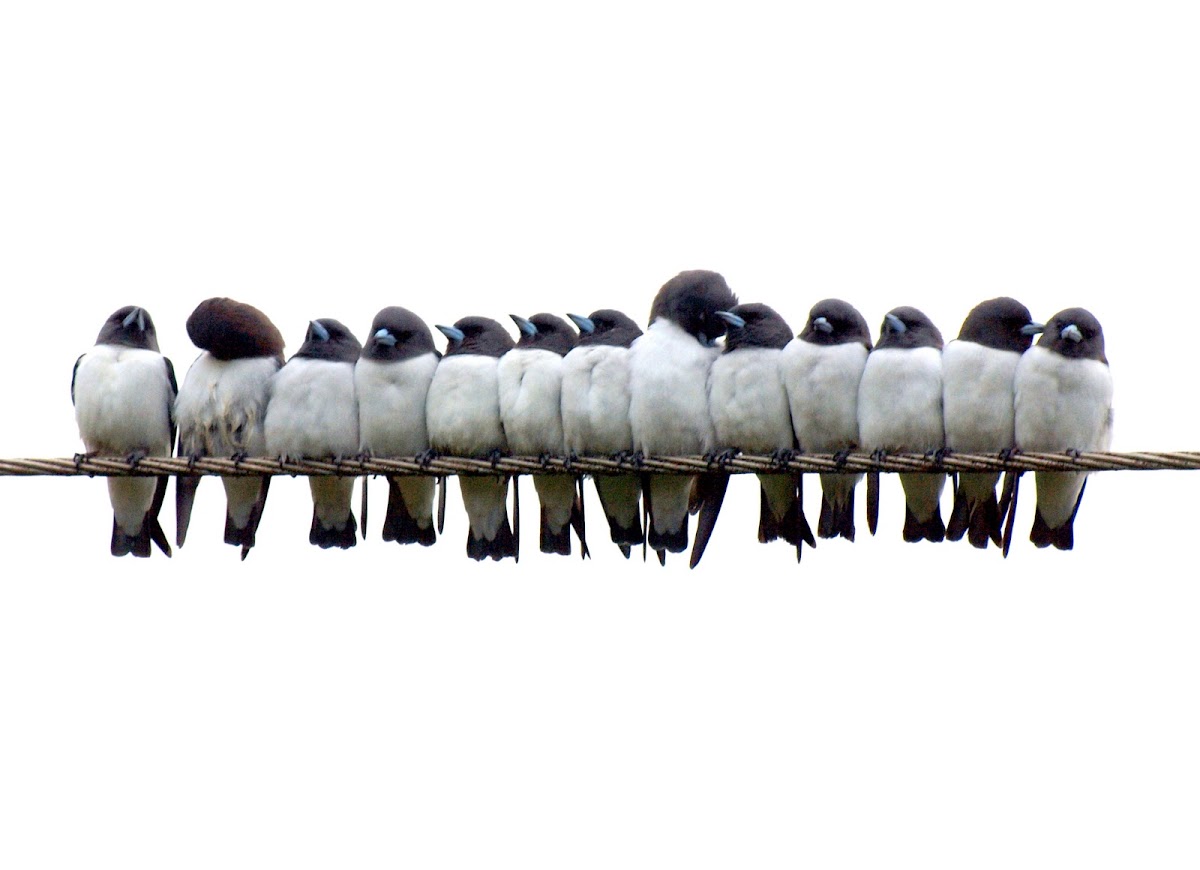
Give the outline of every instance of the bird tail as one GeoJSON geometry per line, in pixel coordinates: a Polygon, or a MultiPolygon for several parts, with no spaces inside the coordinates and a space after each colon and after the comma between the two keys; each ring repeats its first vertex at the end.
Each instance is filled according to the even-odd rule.
{"type": "Polygon", "coordinates": [[[138,558],[148,558],[151,554],[151,543],[155,544],[169,558],[173,554],[167,538],[158,518],[164,499],[169,478],[164,476],[157,479],[153,498],[149,509],[145,514],[140,528],[136,535],[130,535],[120,528],[115,515],[109,551],[115,556],[133,555],[138,558]]]}
{"type": "Polygon", "coordinates": [[[935,508],[932,514],[924,521],[918,520],[910,508],[906,507],[906,516],[903,531],[903,539],[907,542],[917,542],[923,540],[928,540],[932,542],[939,542],[944,540],[946,536],[946,528],[940,515],[940,508],[935,508]]]}
{"type": "Polygon", "coordinates": [[[855,536],[854,513],[854,499],[855,489],[858,479],[858,475],[822,474],[821,479],[823,496],[818,525],[817,536],[823,538],[834,538],[840,536],[853,542],[855,536]]]}
{"type": "Polygon", "coordinates": [[[954,500],[950,520],[946,528],[946,538],[952,541],[958,541],[965,535],[972,546],[986,550],[989,540],[998,546],[1002,545],[1002,518],[995,490],[998,474],[988,473],[983,474],[965,473],[960,476],[954,495],[954,500]]]}
{"type": "MultiPolygon", "coordinates": [[[[689,563],[689,568],[695,568],[701,559],[716,524],[729,482],[729,474],[707,473],[700,476],[692,488],[692,497],[697,500],[699,515],[697,521],[697,528],[689,563]]],[[[684,530],[684,543],[686,546],[686,524],[684,530]]]]}
{"type": "Polygon", "coordinates": [[[622,475],[614,476],[598,475],[593,480],[609,525],[611,540],[620,547],[627,559],[633,546],[642,546],[645,539],[645,534],[641,522],[639,506],[640,484],[637,477],[633,475],[622,475]]]}
{"type": "Polygon", "coordinates": [[[472,530],[469,534],[467,545],[467,555],[478,562],[490,558],[496,561],[510,557],[515,559],[517,555],[515,539],[507,515],[502,522],[494,538],[490,541],[478,535],[472,530]]]}
{"type": "Polygon", "coordinates": [[[703,504],[703,495],[692,495],[694,484],[692,478],[669,475],[645,475],[644,499],[649,515],[649,526],[647,532],[648,546],[659,553],[660,562],[664,562],[666,552],[682,552],[687,549],[689,504],[694,503],[698,506],[703,504]],[[663,528],[673,524],[675,528],[663,528]]]}
{"type": "Polygon", "coordinates": [[[271,480],[271,476],[263,476],[260,480],[258,491],[243,525],[239,525],[235,513],[234,500],[236,496],[229,486],[231,479],[225,477],[227,500],[226,520],[224,530],[224,543],[241,547],[241,560],[245,559],[256,541],[256,532],[262,516],[271,480]]]}
{"type": "Polygon", "coordinates": [[[309,542],[324,549],[335,548],[347,549],[356,545],[357,541],[357,524],[353,513],[349,513],[345,522],[340,529],[335,526],[327,527],[318,518],[316,508],[314,508],[312,523],[310,530],[309,542]]]}
{"type": "Polygon", "coordinates": [[[1030,535],[1030,539],[1037,547],[1042,548],[1052,545],[1059,550],[1073,550],[1073,523],[1078,512],[1087,483],[1085,478],[1080,489],[1070,516],[1059,527],[1051,529],[1043,518],[1040,505],[1035,511],[1034,523],[1030,535]]]}
{"type": "Polygon", "coordinates": [[[402,486],[402,481],[393,477],[388,477],[389,497],[382,533],[382,540],[406,544],[417,543],[423,546],[430,546],[436,542],[436,532],[432,520],[432,502],[434,491],[434,479],[418,479],[425,484],[421,491],[409,494],[420,499],[426,489],[428,502],[430,509],[428,525],[422,525],[410,510],[402,486]]]}

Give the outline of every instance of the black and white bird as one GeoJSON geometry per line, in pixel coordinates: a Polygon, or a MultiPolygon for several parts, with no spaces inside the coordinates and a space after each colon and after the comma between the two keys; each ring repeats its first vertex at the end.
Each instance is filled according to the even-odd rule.
{"type": "MultiPolygon", "coordinates": [[[[562,420],[561,399],[565,355],[576,345],[577,335],[567,322],[553,314],[541,313],[528,318],[510,315],[521,334],[517,344],[499,360],[497,371],[501,420],[509,451],[523,456],[564,455],[566,451],[562,420]]],[[[571,554],[571,526],[582,529],[581,508],[577,501],[575,478],[567,474],[546,474],[533,477],[540,504],[540,548],[542,552],[563,555],[571,554]]],[[[581,545],[586,555],[586,544],[581,535],[581,545]]]]}
{"type": "MultiPolygon", "coordinates": [[[[707,384],[709,369],[721,352],[715,341],[726,333],[726,323],[716,312],[734,309],[738,301],[721,275],[704,269],[682,272],[664,284],[654,299],[646,332],[631,346],[630,423],[636,452],[649,456],[707,454],[714,448],[714,432],[708,411],[707,384]]],[[[667,552],[681,552],[687,548],[689,498],[695,476],[650,474],[645,491],[649,521],[646,540],[664,565],[667,552]]]]}
{"type": "MultiPolygon", "coordinates": [[[[1111,444],[1113,417],[1113,383],[1105,351],[1104,335],[1099,321],[1086,309],[1072,308],[1057,313],[1046,325],[1039,341],[1022,355],[1015,372],[1015,440],[1021,450],[1037,452],[1079,451],[1083,452],[1108,450],[1111,444]]],[[[1037,504],[1030,540],[1038,547],[1054,546],[1064,551],[1073,547],[1073,525],[1086,483],[1086,473],[1040,472],[1036,474],[1037,504]]]]}
{"type": "MultiPolygon", "coordinates": [[[[772,455],[784,460],[791,457],[795,443],[787,393],[780,368],[782,350],[793,338],[789,325],[775,310],[761,303],[747,303],[716,314],[728,323],[723,352],[712,364],[708,378],[708,404],[718,451],[740,451],[772,455]]],[[[781,538],[793,545],[799,562],[803,543],[816,544],[802,508],[800,474],[758,474],[760,489],[759,541],[764,543],[781,538]]],[[[717,519],[727,477],[710,491],[700,511],[691,562],[693,568],[698,563],[717,519]]]]}
{"type": "MultiPolygon", "coordinates": [[[[1014,298],[1002,297],[984,301],[969,311],[957,339],[948,343],[943,352],[943,405],[946,446],[950,451],[996,453],[1014,448],[1014,378],[1018,362],[1043,326],[1033,321],[1028,309],[1014,298]]],[[[998,546],[1002,545],[1002,511],[996,493],[999,472],[965,472],[958,475],[953,507],[945,535],[954,542],[966,535],[971,545],[986,549],[990,540],[998,546]]]]}
{"type": "MultiPolygon", "coordinates": [[[[355,366],[354,381],[358,401],[360,450],[364,454],[382,458],[415,457],[428,451],[430,447],[426,423],[426,406],[428,391],[441,355],[435,348],[431,331],[420,317],[407,309],[393,306],[385,308],[375,316],[369,337],[355,366]]],[[[432,476],[388,476],[389,500],[382,532],[382,540],[430,546],[436,541],[433,511],[435,480],[432,476]]]]}
{"type": "MultiPolygon", "coordinates": [[[[564,357],[561,408],[567,453],[580,456],[595,455],[626,458],[633,452],[633,438],[630,423],[630,346],[643,332],[631,318],[616,309],[600,309],[587,316],[567,314],[580,330],[578,344],[564,357]]],[[[640,514],[640,475],[634,474],[595,475],[593,480],[608,522],[612,540],[628,559],[632,547],[642,545],[644,537],[640,514]]]]}
{"type": "MultiPolygon", "coordinates": [[[[178,455],[195,459],[207,456],[224,458],[267,455],[264,428],[267,383],[283,364],[284,341],[279,331],[265,314],[253,306],[220,296],[202,301],[187,319],[188,335],[201,352],[188,370],[176,401],[176,416],[179,428],[178,455]]],[[[240,548],[244,560],[255,541],[271,480],[270,476],[228,476],[222,478],[227,500],[224,542],[240,548]]],[[[184,545],[200,477],[176,477],[176,544],[184,545]]]]}
{"type": "MultiPolygon", "coordinates": [[[[88,455],[125,456],[132,462],[149,456],[170,456],[175,432],[173,409],[177,388],[172,363],[160,353],[153,321],[143,307],[125,306],[108,317],[98,335],[95,346],[76,360],[72,378],[71,392],[79,433],[88,455]]],[[[107,483],[114,514],[110,548],[113,556],[150,557],[152,540],[169,558],[172,550],[158,520],[168,477],[110,476],[107,483]]]]}
{"type": "MultiPolygon", "coordinates": [[[[362,349],[360,343],[348,328],[335,319],[326,318],[310,321],[303,345],[273,377],[268,386],[268,401],[264,426],[267,454],[286,459],[338,459],[357,455],[359,448],[359,418],[353,373],[362,349]]],[[[346,549],[356,544],[357,524],[351,506],[355,478],[339,476],[309,476],[309,483],[314,507],[308,542],[324,549],[334,547],[346,549]]]]}
{"type": "MultiPolygon", "coordinates": [[[[923,313],[912,307],[898,307],[885,316],[879,339],[868,357],[859,387],[858,408],[861,447],[866,451],[932,453],[944,449],[942,356],[943,340],[939,331],[923,313]]],[[[938,502],[947,476],[939,473],[901,473],[899,477],[906,496],[906,517],[903,532],[904,541],[941,541],[946,536],[938,502]]],[[[873,519],[877,514],[877,504],[868,503],[868,517],[874,533],[873,519]]],[[[869,492],[869,500],[878,493],[872,488],[869,492]]]]}
{"type": "MultiPolygon", "coordinates": [[[[489,318],[472,316],[460,319],[452,326],[436,326],[449,340],[446,351],[434,374],[427,397],[426,418],[431,447],[435,452],[464,457],[498,457],[508,449],[500,414],[498,368],[499,359],[516,345],[498,322],[489,318]]],[[[467,555],[474,560],[516,558],[518,553],[506,506],[509,478],[505,475],[457,475],[470,526],[467,547],[467,555]]]]}
{"type": "MultiPolygon", "coordinates": [[[[782,378],[787,390],[794,432],[800,449],[818,453],[846,454],[859,446],[858,389],[872,344],[868,325],[857,309],[840,299],[825,299],[812,306],[804,330],[783,349],[780,359],[782,378]]],[[[820,538],[842,537],[854,541],[854,492],[861,475],[829,473],[820,475],[823,497],[817,532],[820,538]]]]}

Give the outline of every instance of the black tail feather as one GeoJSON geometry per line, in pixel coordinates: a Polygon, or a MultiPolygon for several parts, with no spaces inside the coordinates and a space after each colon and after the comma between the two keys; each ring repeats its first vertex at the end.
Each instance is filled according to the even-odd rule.
{"type": "Polygon", "coordinates": [[[224,543],[241,547],[241,559],[245,560],[251,548],[255,546],[257,529],[260,523],[271,481],[271,476],[262,476],[259,494],[249,516],[245,527],[239,528],[234,522],[227,509],[224,531],[224,543]]]}
{"type": "Polygon", "coordinates": [[[314,509],[312,523],[310,529],[309,542],[324,549],[334,548],[349,549],[357,544],[357,523],[352,512],[348,514],[347,521],[342,529],[330,528],[325,527],[319,520],[314,509]]]}
{"type": "Polygon", "coordinates": [[[930,517],[924,522],[919,521],[906,505],[906,515],[902,538],[907,542],[915,542],[923,540],[934,542],[943,541],[946,535],[946,529],[940,515],[940,508],[935,507],[930,517]]]}
{"type": "Polygon", "coordinates": [[[176,476],[176,546],[182,547],[185,541],[189,525],[196,492],[202,478],[198,476],[182,476],[176,476]]]}
{"type": "Polygon", "coordinates": [[[398,480],[388,477],[389,497],[381,537],[385,541],[394,541],[401,544],[417,543],[423,546],[429,546],[435,543],[437,534],[432,522],[427,526],[421,526],[411,513],[405,501],[398,480]]]}
{"type": "Polygon", "coordinates": [[[828,496],[823,495],[817,535],[821,538],[834,538],[840,536],[854,542],[855,533],[854,516],[854,493],[852,489],[843,503],[835,505],[829,500],[828,496]]]}
{"type": "Polygon", "coordinates": [[[553,527],[548,520],[546,507],[542,506],[540,513],[540,550],[544,553],[569,556],[571,552],[571,527],[570,523],[557,528],[553,527]]]}
{"type": "Polygon", "coordinates": [[[475,535],[473,531],[469,533],[467,544],[467,555],[474,560],[479,561],[490,558],[496,561],[510,557],[517,559],[517,552],[515,536],[507,518],[505,518],[495,537],[490,541],[475,535]]]}
{"type": "MultiPolygon", "coordinates": [[[[694,568],[699,564],[716,524],[727,489],[729,478],[728,474],[706,473],[699,476],[693,487],[693,495],[698,501],[699,513],[695,538],[689,563],[689,568],[694,568]]],[[[686,519],[682,534],[683,550],[687,542],[686,519]]],[[[765,503],[764,495],[764,509],[770,512],[765,503]]]]}
{"type": "Polygon", "coordinates": [[[879,508],[879,472],[872,471],[867,473],[867,518],[869,531],[872,536],[876,534],[879,508]]]}

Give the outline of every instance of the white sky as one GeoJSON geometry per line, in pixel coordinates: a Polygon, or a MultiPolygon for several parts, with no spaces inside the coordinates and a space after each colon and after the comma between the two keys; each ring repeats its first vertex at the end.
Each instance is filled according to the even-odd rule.
{"type": "MultiPolygon", "coordinates": [[[[1034,551],[1029,478],[1011,558],[961,545],[903,545],[899,482],[885,477],[880,536],[855,542],[822,542],[797,568],[786,545],[758,546],[753,479],[738,478],[700,570],[621,560],[591,503],[593,561],[540,556],[528,517],[521,564],[475,564],[464,557],[465,520],[453,489],[445,538],[429,551],[379,542],[385,488],[376,481],[371,539],[346,553],[309,547],[306,482],[277,478],[251,558],[220,543],[224,503],[215,480],[202,486],[187,546],[170,560],[111,559],[108,497],[101,480],[4,479],[1,513],[9,555],[0,590],[0,862],[7,866],[394,866],[897,866],[1195,866],[1200,716],[1195,688],[1200,642],[1186,474],[1117,474],[1093,477],[1077,523],[1074,553],[1034,551]]],[[[643,322],[657,287],[684,267],[719,269],[743,300],[773,304],[798,331],[812,302],[836,294],[858,305],[874,329],[892,306],[920,306],[951,339],[972,304],[1000,293],[1020,297],[1039,319],[1080,304],[1103,322],[1116,388],[1115,449],[1198,449],[1190,335],[1200,313],[1200,123],[1197,13],[1186,3],[824,4],[820,7],[639,3],[578,12],[556,3],[409,9],[239,2],[203,4],[9,4],[0,14],[0,281],[8,306],[0,456],[68,456],[80,448],[68,394],[71,367],[112,310],[145,305],[181,379],[195,354],[183,322],[200,299],[227,294],[265,309],[295,351],[310,317],[338,317],[362,337],[379,307],[405,304],[432,322],[620,306],[643,322]]]]}

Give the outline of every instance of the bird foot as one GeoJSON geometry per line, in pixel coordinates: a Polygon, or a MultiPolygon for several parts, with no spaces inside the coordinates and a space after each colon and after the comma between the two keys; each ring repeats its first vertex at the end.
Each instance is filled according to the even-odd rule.
{"type": "Polygon", "coordinates": [[[486,457],[490,462],[494,471],[499,464],[500,460],[504,458],[504,452],[497,448],[491,450],[486,455],[486,457]]]}
{"type": "Polygon", "coordinates": [[[887,458],[888,454],[888,451],[884,449],[877,449],[872,451],[870,455],[872,461],[878,464],[887,458]]]}
{"type": "Polygon", "coordinates": [[[1013,458],[1023,452],[1018,448],[1007,448],[1003,449],[998,452],[998,458],[1002,461],[1006,463],[1010,462],[1013,458]]]}
{"type": "Polygon", "coordinates": [[[1072,459],[1077,461],[1081,456],[1081,451],[1073,448],[1065,451],[1066,455],[1072,459]]]}
{"type": "Polygon", "coordinates": [[[566,471],[573,471],[573,466],[575,462],[579,458],[577,453],[574,451],[570,451],[563,459],[563,464],[566,471]]]}
{"type": "Polygon", "coordinates": [[[788,448],[777,450],[770,454],[770,465],[774,468],[786,468],[791,461],[799,454],[799,451],[788,448]]]}
{"type": "MultiPolygon", "coordinates": [[[[553,454],[546,452],[539,454],[538,459],[539,463],[544,470],[550,470],[552,459],[554,458],[553,454]]],[[[496,464],[493,461],[493,466],[496,464]]]]}
{"type": "Polygon", "coordinates": [[[850,449],[842,449],[833,454],[833,459],[838,468],[840,468],[844,466],[852,452],[850,449]]]}
{"type": "Polygon", "coordinates": [[[943,464],[944,458],[953,452],[948,448],[942,447],[925,453],[925,458],[932,460],[935,466],[939,467],[943,464]]]}
{"type": "Polygon", "coordinates": [[[721,470],[725,469],[729,463],[733,461],[742,451],[738,448],[727,448],[717,452],[706,453],[703,457],[710,468],[714,465],[721,470]]]}
{"type": "Polygon", "coordinates": [[[429,468],[433,461],[439,458],[439,454],[432,449],[427,449],[413,458],[420,464],[423,469],[429,468]]]}
{"type": "Polygon", "coordinates": [[[142,450],[134,450],[126,456],[126,461],[129,463],[131,471],[137,469],[141,460],[145,458],[148,455],[146,451],[142,450]]]}
{"type": "Polygon", "coordinates": [[[80,453],[75,453],[73,458],[74,462],[75,471],[79,473],[83,462],[89,460],[98,454],[94,452],[80,453]]]}

